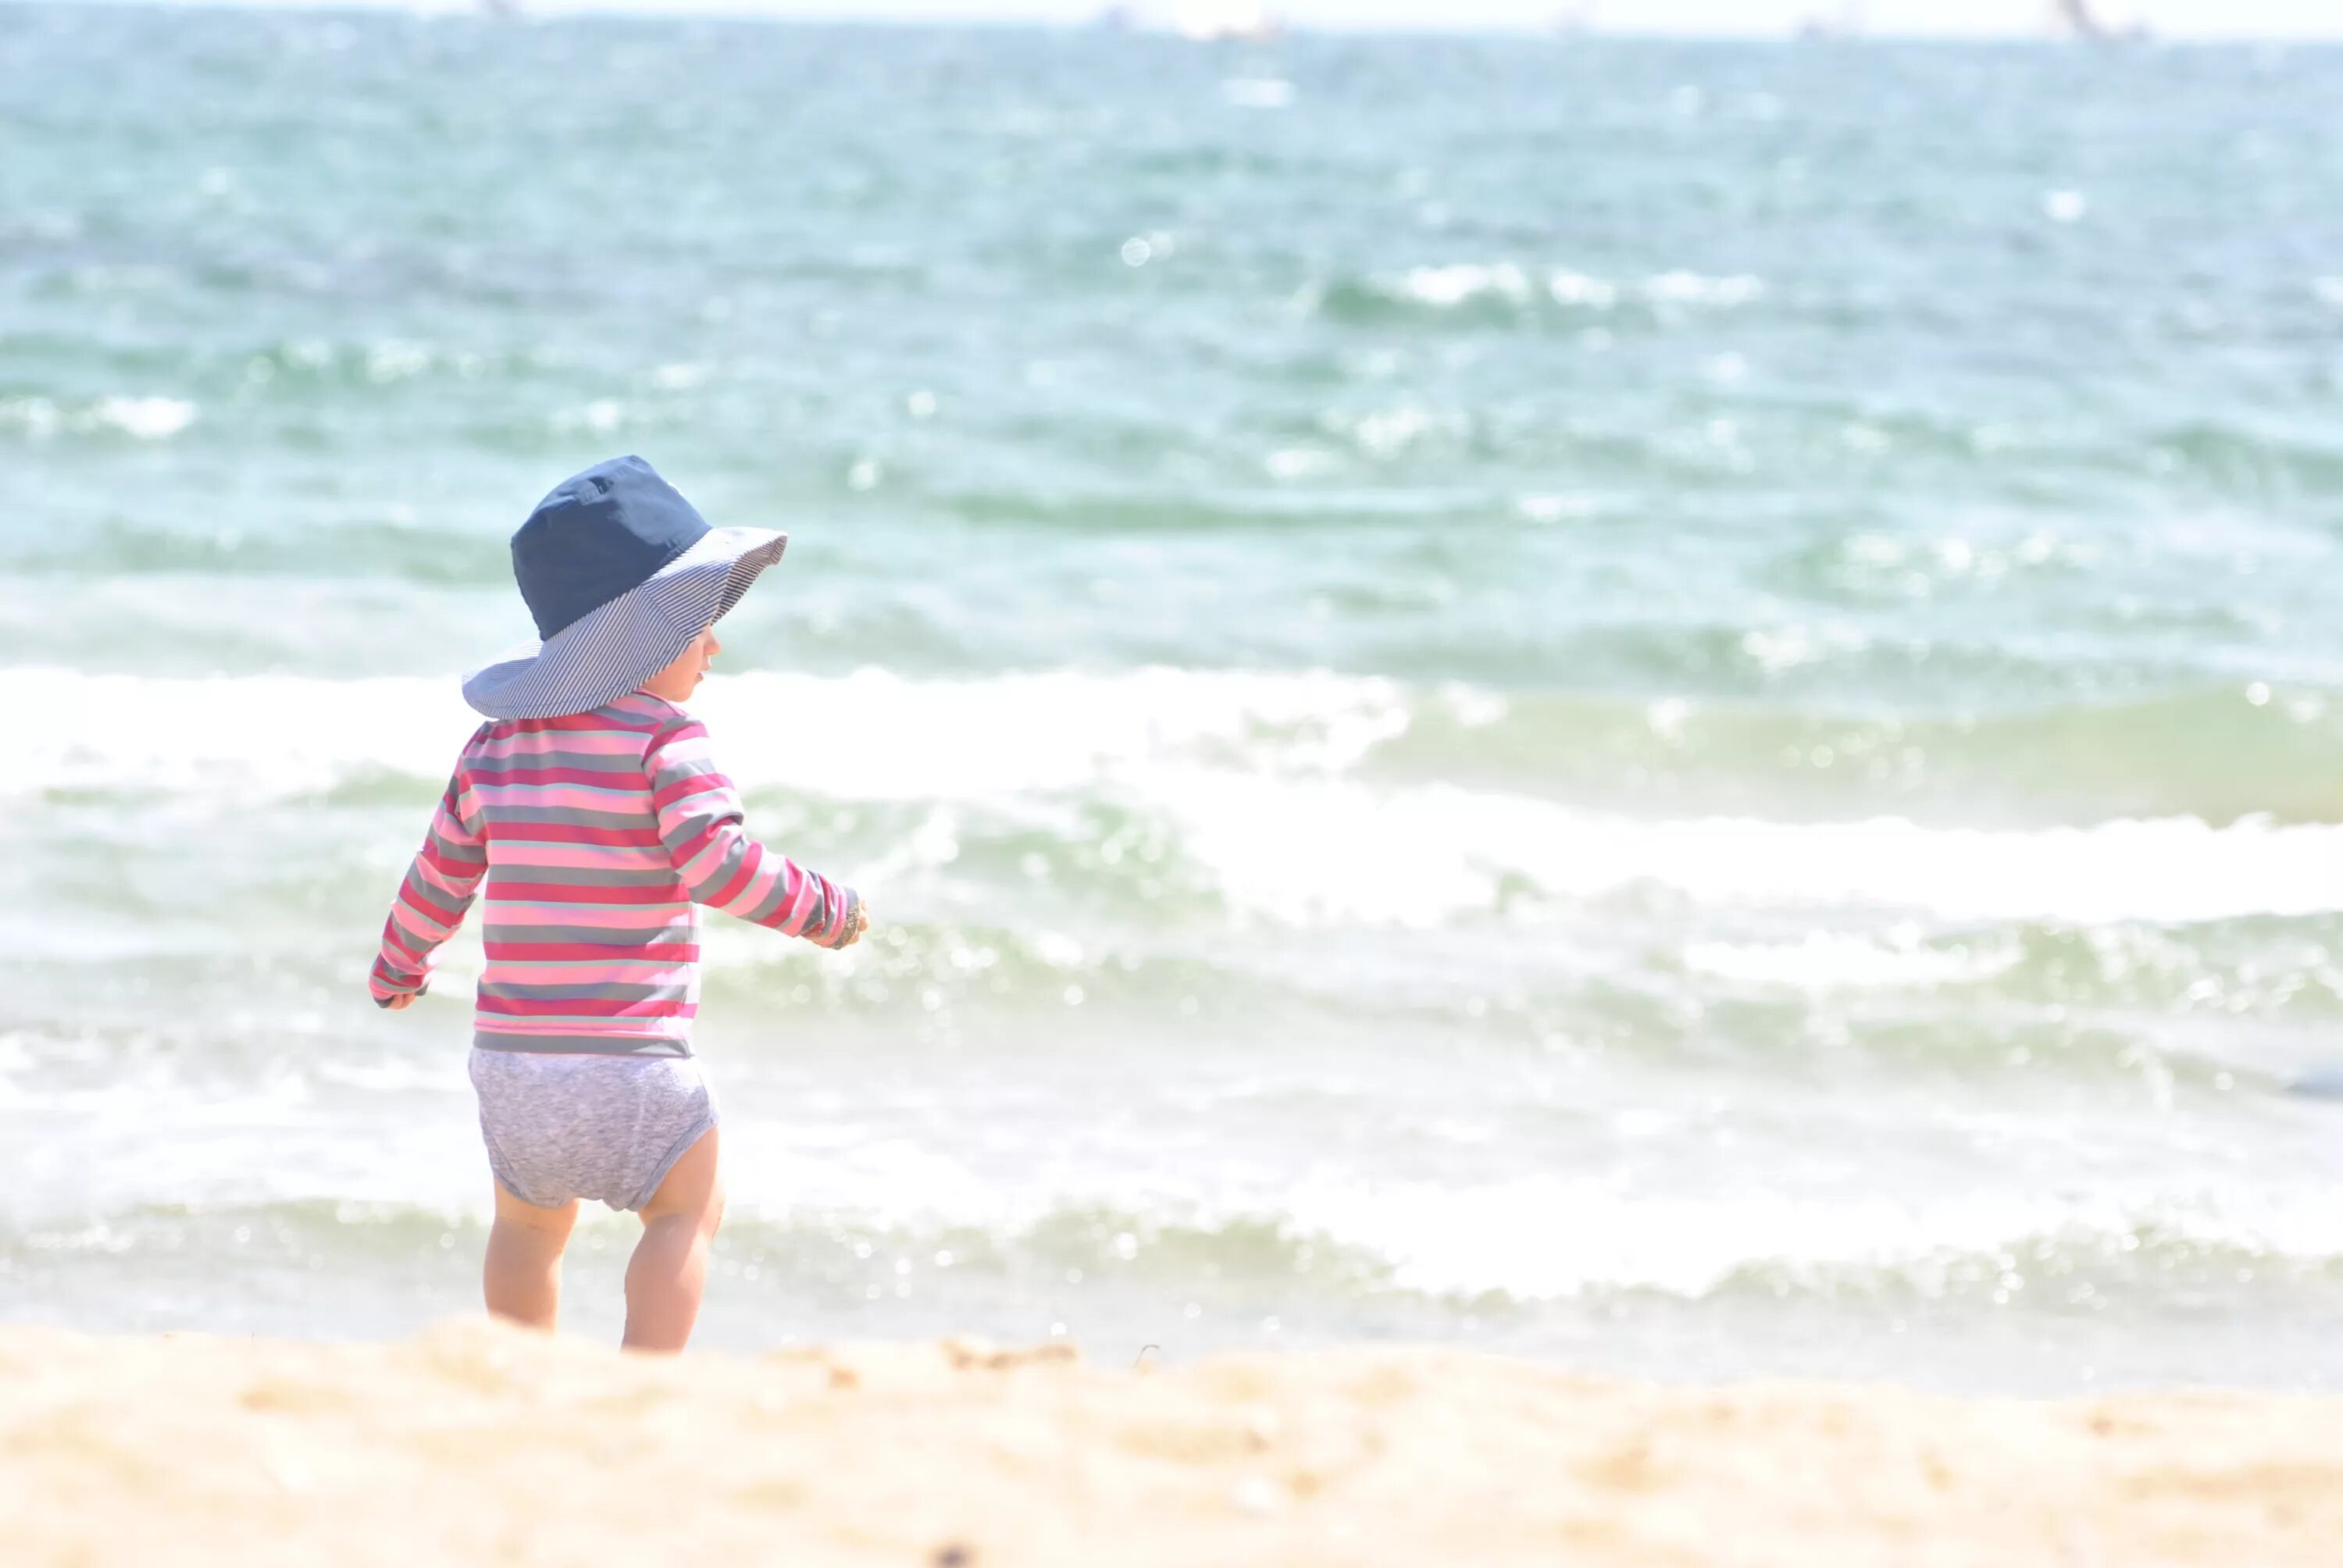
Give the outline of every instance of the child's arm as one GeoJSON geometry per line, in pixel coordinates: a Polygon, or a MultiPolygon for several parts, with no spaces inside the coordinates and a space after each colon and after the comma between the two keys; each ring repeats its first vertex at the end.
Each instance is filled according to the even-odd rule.
{"type": "Polygon", "coordinates": [[[682,720],[659,732],[646,752],[644,766],[652,786],[659,831],[676,871],[695,900],[777,930],[836,949],[852,944],[868,923],[858,895],[851,890],[807,869],[757,842],[742,827],[743,809],[736,789],[712,761],[706,730],[695,720],[682,720]]]}
{"type": "Polygon", "coordinates": [[[473,900],[488,862],[478,830],[465,820],[461,807],[462,774],[451,779],[435,813],[424,844],[416,855],[397,895],[383,930],[380,950],[369,977],[369,990],[379,1007],[398,1009],[427,990],[429,955],[451,935],[473,900]]]}

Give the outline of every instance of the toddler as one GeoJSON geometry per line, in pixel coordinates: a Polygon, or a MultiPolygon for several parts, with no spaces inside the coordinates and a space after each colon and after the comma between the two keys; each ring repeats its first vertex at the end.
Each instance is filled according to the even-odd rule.
{"type": "Polygon", "coordinates": [[[712,627],[785,548],[786,535],[755,528],[714,529],[640,457],[627,456],[588,468],[548,494],[511,540],[515,576],[542,638],[467,678],[465,698],[489,719],[468,741],[387,920],[369,986],[378,1006],[403,1010],[427,990],[429,957],[481,896],[486,965],[478,988],[470,1068],[496,1196],[483,1283],[490,1313],[548,1330],[557,1322],[561,1257],[582,1197],[640,1213],[644,1230],[626,1274],[628,1348],[680,1351],[698,1318],[710,1242],[721,1217],[716,1107],[689,1046],[699,990],[696,904],[704,904],[832,949],[851,945],[869,926],[857,893],[767,849],[743,831],[740,799],[711,759],[706,730],[683,709],[719,648],[712,627]]]}

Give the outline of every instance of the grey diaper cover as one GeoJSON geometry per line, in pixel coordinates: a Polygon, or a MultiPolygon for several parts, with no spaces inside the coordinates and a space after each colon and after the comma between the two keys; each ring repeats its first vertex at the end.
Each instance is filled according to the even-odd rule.
{"type": "Polygon", "coordinates": [[[651,1199],[675,1162],[718,1121],[716,1104],[696,1059],[494,1050],[473,1048],[469,1068],[492,1174],[499,1185],[528,1204],[556,1209],[577,1198],[598,1200],[615,1209],[635,1211],[651,1199]]]}

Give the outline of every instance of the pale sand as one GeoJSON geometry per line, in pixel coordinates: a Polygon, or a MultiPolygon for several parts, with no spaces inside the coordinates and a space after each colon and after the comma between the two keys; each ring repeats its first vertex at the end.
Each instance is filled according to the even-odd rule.
{"type": "Polygon", "coordinates": [[[24,1327],[0,1331],[0,1557],[11,1564],[461,1563],[1039,1565],[1324,1563],[1816,1564],[2335,1564],[2343,1561],[2343,1402],[2207,1392],[2039,1403],[1829,1385],[1667,1388],[1584,1378],[1529,1364],[1441,1351],[1346,1350],[1224,1358],[1138,1374],[1057,1354],[913,1344],[659,1362],[465,1322],[404,1343],[326,1346],[197,1337],[98,1338],[24,1327]]]}

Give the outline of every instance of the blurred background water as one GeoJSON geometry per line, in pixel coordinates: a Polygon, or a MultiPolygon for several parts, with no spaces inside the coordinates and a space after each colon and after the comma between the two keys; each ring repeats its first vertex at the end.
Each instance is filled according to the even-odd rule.
{"type": "MultiPolygon", "coordinates": [[[[703,709],[767,839],[872,897],[884,936],[845,957],[718,926],[700,1045],[726,1104],[733,1205],[706,1327],[717,1343],[970,1332],[1185,1355],[1224,1345],[1432,1338],[1673,1377],[1808,1372],[2016,1390],[2190,1380],[2343,1387],[2343,1100],[2319,1093],[2343,1059],[2343,55],[2334,52],[1309,37],[1214,45],[1100,31],[886,29],[0,6],[0,1314],[95,1325],[377,1335],[473,1306],[488,1188],[464,1076],[469,938],[427,1006],[380,1016],[361,986],[387,898],[472,719],[456,674],[527,631],[503,541],[554,479],[617,450],[647,454],[717,521],[789,528],[791,557],[732,617],[703,709]]],[[[608,1332],[629,1221],[583,1230],[571,1320],[608,1332]]]]}

